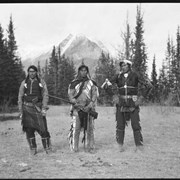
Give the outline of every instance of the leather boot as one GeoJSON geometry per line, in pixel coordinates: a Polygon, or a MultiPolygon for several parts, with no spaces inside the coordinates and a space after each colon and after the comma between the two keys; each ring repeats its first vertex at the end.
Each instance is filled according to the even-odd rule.
{"type": "Polygon", "coordinates": [[[118,145],[118,149],[119,147],[120,152],[123,152],[124,150],[123,146],[124,142],[125,131],[123,130],[121,130],[117,129],[116,132],[116,138],[118,145]]]}
{"type": "Polygon", "coordinates": [[[91,135],[87,136],[87,148],[88,152],[93,153],[95,152],[94,139],[94,134],[89,134],[91,135]]]}
{"type": "Polygon", "coordinates": [[[78,152],[79,150],[79,132],[77,132],[73,134],[73,149],[71,149],[75,152],[78,152]]]}
{"type": "Polygon", "coordinates": [[[135,152],[139,150],[142,151],[143,151],[143,138],[141,132],[142,131],[137,130],[139,131],[133,131],[135,144],[136,146],[135,152]]]}
{"type": "Polygon", "coordinates": [[[123,144],[118,144],[118,147],[120,152],[124,152],[124,149],[123,144]]]}
{"type": "Polygon", "coordinates": [[[137,147],[136,145],[135,152],[139,151],[137,152],[143,152],[144,150],[144,149],[143,145],[138,145],[137,147]]]}
{"type": "Polygon", "coordinates": [[[74,152],[78,152],[79,150],[79,139],[75,139],[73,143],[73,150],[74,152]]]}
{"type": "Polygon", "coordinates": [[[37,146],[35,137],[31,138],[27,138],[28,143],[30,148],[30,153],[33,155],[37,154],[37,146]]]}
{"type": "Polygon", "coordinates": [[[72,138],[72,149],[74,152],[78,152],[79,150],[79,141],[80,131],[81,129],[78,125],[78,129],[77,126],[75,129],[74,127],[72,138]]]}
{"type": "Polygon", "coordinates": [[[95,146],[94,135],[94,120],[93,119],[89,119],[87,122],[87,148],[88,152],[93,153],[95,152],[95,147],[94,144],[95,146]]]}
{"type": "Polygon", "coordinates": [[[43,147],[47,154],[52,150],[52,147],[50,137],[46,137],[48,138],[42,138],[42,143],[43,147]]]}

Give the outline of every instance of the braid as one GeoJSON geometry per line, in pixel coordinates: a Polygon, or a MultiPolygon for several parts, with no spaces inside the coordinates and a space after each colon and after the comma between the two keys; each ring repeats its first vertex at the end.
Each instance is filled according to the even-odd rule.
{"type": "Polygon", "coordinates": [[[90,73],[88,71],[87,75],[89,78],[90,80],[91,78],[90,73]]]}
{"type": "MultiPolygon", "coordinates": [[[[39,83],[38,82],[39,86],[41,92],[42,94],[42,89],[43,89],[40,78],[39,77],[37,73],[36,76],[36,77],[39,83]]],[[[27,83],[29,79],[29,74],[28,74],[25,80],[24,89],[25,87],[25,93],[27,89],[27,83]]]]}
{"type": "Polygon", "coordinates": [[[27,84],[29,77],[29,75],[28,75],[25,80],[24,89],[25,94],[27,90],[27,84]]]}
{"type": "Polygon", "coordinates": [[[29,78],[29,75],[28,75],[25,80],[26,85],[29,78]]]}
{"type": "Polygon", "coordinates": [[[41,83],[40,79],[37,73],[36,76],[36,77],[39,83],[41,83]]]}

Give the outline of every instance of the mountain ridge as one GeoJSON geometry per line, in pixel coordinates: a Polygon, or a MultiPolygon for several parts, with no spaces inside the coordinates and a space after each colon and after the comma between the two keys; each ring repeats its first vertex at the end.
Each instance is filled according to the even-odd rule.
{"type": "MultiPolygon", "coordinates": [[[[84,34],[80,34],[74,35],[70,33],[68,36],[57,45],[56,44],[56,48],[57,50],[60,45],[61,55],[65,54],[64,55],[67,57],[73,60],[74,64],[76,68],[80,65],[82,61],[89,67],[91,73],[94,74],[95,70],[95,68],[97,65],[98,60],[102,52],[111,54],[110,53],[104,44],[99,40],[95,40],[91,38],[89,38],[85,35],[84,34]]],[[[34,59],[29,58],[21,62],[26,70],[30,64],[38,65],[38,60],[40,63],[41,68],[45,66],[46,59],[48,62],[51,55],[52,49],[37,55],[34,59]]]]}

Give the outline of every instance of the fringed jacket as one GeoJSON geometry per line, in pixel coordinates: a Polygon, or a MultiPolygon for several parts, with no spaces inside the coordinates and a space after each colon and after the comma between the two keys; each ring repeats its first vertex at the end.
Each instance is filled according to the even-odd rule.
{"type": "Polygon", "coordinates": [[[93,102],[93,106],[95,107],[97,100],[97,99],[99,95],[98,88],[95,82],[87,77],[86,78],[80,79],[76,79],[71,82],[68,89],[68,93],[70,101],[75,98],[78,104],[79,104],[84,107],[88,105],[91,102],[93,102]]]}

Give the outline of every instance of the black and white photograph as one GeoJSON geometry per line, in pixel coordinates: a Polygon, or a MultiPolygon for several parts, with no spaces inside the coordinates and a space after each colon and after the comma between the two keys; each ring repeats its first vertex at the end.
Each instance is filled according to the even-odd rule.
{"type": "Polygon", "coordinates": [[[32,3],[0,3],[0,179],[89,179],[138,178],[180,178],[180,3],[172,2],[101,2],[81,3],[76,2],[48,3],[32,3]]]}

